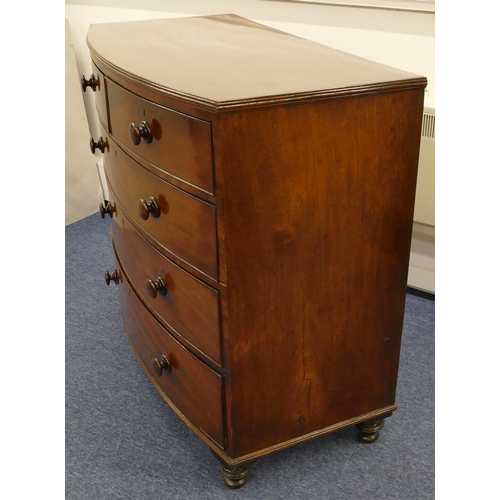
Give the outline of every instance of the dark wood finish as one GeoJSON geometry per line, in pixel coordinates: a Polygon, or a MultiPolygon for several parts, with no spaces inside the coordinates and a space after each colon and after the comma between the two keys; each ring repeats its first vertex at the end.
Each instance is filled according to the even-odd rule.
{"type": "MultiPolygon", "coordinates": [[[[364,442],[375,442],[385,419],[396,409],[395,399],[409,257],[425,79],[304,40],[232,15],[92,25],[87,40],[93,58],[105,75],[110,117],[109,153],[104,154],[106,173],[116,211],[112,224],[115,250],[138,301],[133,304],[134,323],[155,353],[145,356],[133,348],[158,389],[169,400],[158,380],[168,380],[171,356],[147,325],[158,320],[204,368],[219,375],[220,431],[209,417],[198,412],[196,422],[173,403],[178,414],[211,448],[221,462],[226,485],[237,488],[245,482],[250,464],[262,456],[355,424],[364,442]],[[164,123],[178,123],[170,128],[177,140],[166,143],[164,123]],[[211,427],[213,442],[199,429],[205,418],[211,427]],[[146,40],[142,47],[132,41],[146,40]]],[[[131,322],[128,302],[121,300],[126,328],[131,322]]],[[[198,393],[186,391],[184,399],[195,405],[198,393]]]]}
{"type": "Polygon", "coordinates": [[[336,97],[362,93],[420,87],[425,86],[425,78],[342,52],[323,45],[270,28],[235,15],[212,16],[127,22],[91,25],[86,41],[93,57],[102,65],[109,66],[114,77],[121,77],[135,85],[145,85],[166,95],[204,108],[218,111],[301,100],[336,97]]]}
{"type": "Polygon", "coordinates": [[[100,136],[98,142],[95,142],[93,138],[91,136],[90,141],[90,148],[93,155],[97,149],[101,151],[103,154],[107,145],[106,141],[100,136]]]}
{"type": "Polygon", "coordinates": [[[148,219],[150,214],[153,218],[157,218],[160,216],[161,212],[159,205],[157,201],[154,197],[150,197],[147,201],[141,198],[138,202],[137,205],[138,212],[141,219],[146,220],[148,219]]]}
{"type": "MultiPolygon", "coordinates": [[[[154,174],[161,179],[168,182],[169,184],[178,188],[185,192],[214,205],[220,204],[220,194],[213,195],[194,186],[164,171],[140,156],[134,151],[118,141],[112,140],[112,144],[118,147],[136,162],[154,174]]],[[[104,125],[102,122],[101,124],[104,130],[104,125]]]]}
{"type": "Polygon", "coordinates": [[[89,86],[95,93],[98,85],[98,81],[93,73],[91,75],[88,80],[87,80],[83,74],[81,81],[83,91],[86,92],[86,90],[89,86]]]}
{"type": "Polygon", "coordinates": [[[222,405],[222,377],[197,359],[168,333],[147,311],[130,286],[127,280],[123,279],[119,287],[120,304],[122,309],[124,324],[130,341],[142,361],[142,365],[153,379],[170,404],[183,414],[195,427],[204,433],[220,446],[224,447],[224,439],[222,405]],[[166,356],[171,367],[171,372],[163,369],[161,375],[157,376],[154,359],[160,360],[162,356],[166,356]]]}
{"type": "Polygon", "coordinates": [[[119,282],[119,277],[118,272],[116,269],[110,274],[106,269],[105,274],[105,279],[106,285],[108,285],[109,286],[111,281],[112,281],[116,284],[120,283],[119,282]]]}
{"type": "Polygon", "coordinates": [[[158,276],[153,280],[151,279],[147,280],[147,284],[146,288],[149,295],[153,299],[157,297],[158,293],[163,296],[167,295],[168,290],[166,285],[161,277],[162,276],[158,276]]]}
{"type": "Polygon", "coordinates": [[[171,253],[189,263],[210,277],[217,278],[217,255],[215,207],[178,189],[163,181],[135,162],[110,140],[111,152],[104,154],[104,165],[108,183],[117,195],[117,201],[123,205],[132,219],[146,232],[150,234],[163,247],[167,254],[171,253]],[[143,221],[137,210],[137,200],[154,197],[159,206],[160,216],[143,221]]]}
{"type": "Polygon", "coordinates": [[[153,358],[152,363],[155,373],[159,378],[163,373],[164,371],[168,373],[172,372],[172,366],[166,355],[163,355],[159,358],[161,359],[153,358]]]}
{"type": "Polygon", "coordinates": [[[223,173],[223,202],[228,280],[228,325],[231,347],[229,366],[231,378],[233,454],[244,455],[366,412],[394,404],[405,299],[423,103],[423,89],[361,96],[286,107],[265,108],[247,113],[238,112],[222,115],[219,127],[223,173]]]}
{"type": "Polygon", "coordinates": [[[210,193],[213,193],[213,178],[211,124],[201,120],[170,109],[159,106],[133,94],[113,83],[108,81],[108,91],[110,118],[110,132],[119,141],[132,148],[137,149],[138,153],[159,168],[210,193]],[[143,120],[137,130],[137,135],[133,126],[138,120],[143,120]],[[141,141],[145,136],[150,140],[141,141]]]}
{"type": "Polygon", "coordinates": [[[104,219],[106,214],[108,214],[112,219],[114,210],[112,206],[109,202],[105,202],[104,205],[102,202],[99,206],[99,212],[102,219],[104,219]]]}
{"type": "Polygon", "coordinates": [[[246,483],[248,474],[251,466],[255,464],[256,460],[254,460],[233,466],[224,461],[221,457],[214,453],[214,455],[219,461],[220,465],[220,469],[223,475],[225,483],[229,488],[234,489],[240,488],[242,486],[246,483]]]}
{"type": "Polygon", "coordinates": [[[132,226],[122,212],[118,211],[113,220],[112,231],[114,243],[124,269],[141,298],[151,306],[166,325],[199,349],[217,363],[221,364],[221,357],[219,319],[219,297],[217,291],[201,281],[196,279],[166,258],[145,241],[132,226]]]}
{"type": "MultiPolygon", "coordinates": [[[[365,421],[390,416],[397,408],[396,404],[370,412],[366,414],[354,417],[307,434],[303,434],[289,440],[278,443],[269,447],[260,449],[247,455],[229,456],[229,449],[223,451],[212,447],[212,451],[224,461],[232,466],[243,464],[251,461],[256,460],[276,452],[337,431],[343,429],[354,426],[365,421]]],[[[230,428],[228,425],[227,433],[231,433],[230,428]]],[[[226,394],[226,401],[228,399],[226,394]]]]}
{"type": "MultiPolygon", "coordinates": [[[[189,272],[189,274],[201,281],[205,282],[215,289],[221,291],[221,297],[225,297],[226,286],[224,284],[202,272],[188,262],[175,255],[167,249],[152,236],[144,230],[143,224],[139,223],[135,218],[128,216],[128,222],[132,225],[151,246],[164,255],[167,256],[170,261],[189,272]]],[[[116,202],[116,197],[113,193],[112,188],[109,188],[109,193],[108,197],[112,206],[113,214],[116,214],[118,210],[123,212],[124,214],[128,213],[124,206],[116,202]]]]}
{"type": "Polygon", "coordinates": [[[375,421],[364,422],[355,426],[360,430],[358,435],[361,441],[365,443],[371,444],[378,440],[379,436],[379,431],[383,428],[385,423],[384,419],[374,420],[375,421]]]}
{"type": "Polygon", "coordinates": [[[142,120],[139,126],[133,122],[129,126],[129,137],[132,142],[135,146],[139,145],[142,139],[147,144],[151,143],[153,139],[153,135],[150,128],[148,123],[142,120]]]}

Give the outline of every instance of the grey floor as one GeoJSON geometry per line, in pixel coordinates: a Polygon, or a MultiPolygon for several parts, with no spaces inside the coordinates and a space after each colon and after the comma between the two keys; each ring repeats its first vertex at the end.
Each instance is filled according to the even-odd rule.
{"type": "Polygon", "coordinates": [[[251,470],[247,484],[239,490],[230,490],[225,486],[216,461],[206,445],[183,424],[152,386],[133,355],[124,332],[117,299],[117,289],[104,283],[103,274],[106,269],[113,270],[113,259],[109,239],[109,219],[103,220],[96,214],[66,227],[66,498],[70,500],[87,499],[230,499],[378,499],[421,500],[434,499],[434,302],[411,294],[407,298],[397,397],[398,410],[388,419],[378,441],[371,446],[358,442],[355,428],[345,429],[261,459],[251,470]]]}

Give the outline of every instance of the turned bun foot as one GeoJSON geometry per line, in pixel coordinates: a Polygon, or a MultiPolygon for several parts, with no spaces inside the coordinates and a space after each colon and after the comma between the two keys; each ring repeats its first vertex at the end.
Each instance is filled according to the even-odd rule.
{"type": "Polygon", "coordinates": [[[374,443],[379,437],[379,432],[384,426],[384,419],[379,419],[381,420],[370,421],[355,425],[359,431],[358,436],[361,441],[365,443],[374,443]]]}
{"type": "Polygon", "coordinates": [[[220,468],[227,486],[233,489],[239,488],[245,484],[247,479],[248,474],[250,467],[257,461],[255,460],[242,464],[232,467],[226,463],[212,451],[215,457],[219,460],[220,464],[220,468]]]}
{"type": "Polygon", "coordinates": [[[242,465],[235,467],[230,467],[224,464],[221,464],[220,467],[224,477],[225,483],[230,488],[234,489],[238,488],[242,486],[246,483],[247,478],[250,467],[250,465],[242,465]]]}

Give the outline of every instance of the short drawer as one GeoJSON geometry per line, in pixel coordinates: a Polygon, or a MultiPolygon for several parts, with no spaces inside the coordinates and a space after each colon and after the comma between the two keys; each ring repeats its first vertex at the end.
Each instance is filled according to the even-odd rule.
{"type": "Polygon", "coordinates": [[[181,259],[210,277],[217,279],[216,210],[214,206],[182,191],[159,178],[140,165],[125,153],[108,137],[109,149],[104,152],[104,163],[107,180],[118,201],[137,225],[163,248],[167,255],[171,254],[181,259]],[[156,205],[158,210],[148,209],[156,205]]]}
{"type": "Polygon", "coordinates": [[[114,245],[122,265],[133,286],[141,296],[167,325],[193,346],[220,365],[221,359],[219,316],[219,300],[218,291],[208,286],[173,263],[152,247],[132,226],[118,208],[113,216],[112,233],[114,245]]]}
{"type": "Polygon", "coordinates": [[[119,287],[120,304],[122,309],[124,325],[131,343],[144,368],[172,405],[197,429],[202,431],[222,447],[224,446],[223,403],[222,405],[223,377],[212,370],[196,358],[167,332],[146,309],[121,272],[119,287]]]}
{"type": "Polygon", "coordinates": [[[188,183],[213,194],[213,175],[211,123],[158,105],[142,98],[122,88],[111,81],[107,81],[110,123],[110,133],[127,148],[162,170],[188,183]]]}

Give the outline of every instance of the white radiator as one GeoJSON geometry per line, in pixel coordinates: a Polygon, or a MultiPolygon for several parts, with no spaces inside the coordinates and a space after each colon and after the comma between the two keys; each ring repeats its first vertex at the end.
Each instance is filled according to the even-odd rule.
{"type": "Polygon", "coordinates": [[[423,117],[421,142],[418,173],[417,187],[414,218],[415,222],[431,226],[435,226],[435,114],[426,110],[423,117]]]}

